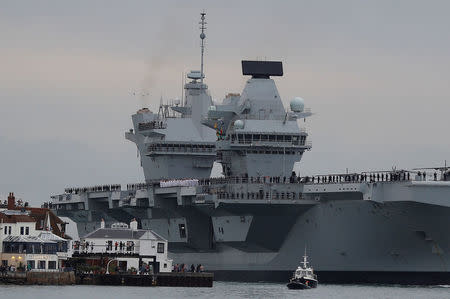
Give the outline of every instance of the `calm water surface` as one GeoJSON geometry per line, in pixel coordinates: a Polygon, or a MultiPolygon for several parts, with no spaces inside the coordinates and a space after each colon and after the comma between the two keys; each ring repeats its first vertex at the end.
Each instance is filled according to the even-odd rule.
{"type": "Polygon", "coordinates": [[[178,288],[156,287],[129,287],[81,286],[0,286],[0,298],[17,299],[28,299],[32,298],[47,299],[103,299],[122,298],[126,299],[143,298],[259,298],[377,298],[450,298],[450,286],[439,286],[425,287],[411,286],[407,287],[403,286],[345,285],[319,285],[318,289],[306,290],[288,290],[284,284],[258,283],[245,283],[215,282],[213,288],[178,288]]]}

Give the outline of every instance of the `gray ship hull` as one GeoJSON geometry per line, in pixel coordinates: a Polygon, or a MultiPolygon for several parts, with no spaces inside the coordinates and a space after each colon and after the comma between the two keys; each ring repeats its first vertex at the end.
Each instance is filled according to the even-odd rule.
{"type": "MultiPolygon", "coordinates": [[[[204,264],[207,268],[217,272],[218,279],[242,280],[246,278],[252,280],[285,281],[294,270],[302,255],[303,249],[307,246],[312,263],[320,276],[321,281],[330,282],[425,283],[449,283],[449,260],[450,238],[448,231],[450,220],[450,209],[436,206],[413,203],[400,203],[380,205],[372,202],[331,201],[325,204],[317,205],[298,216],[287,237],[278,251],[266,252],[246,252],[230,246],[221,248],[220,252],[208,253],[181,253],[172,255],[175,262],[183,261],[204,264]],[[434,215],[428,217],[423,215],[434,215]]],[[[276,229],[277,221],[270,224],[276,229]]]]}
{"type": "Polygon", "coordinates": [[[450,236],[447,231],[450,224],[450,208],[413,202],[397,202],[381,204],[376,202],[356,200],[331,200],[320,204],[302,205],[280,204],[221,204],[215,208],[208,205],[192,207],[140,208],[112,209],[90,213],[90,221],[76,212],[58,212],[78,220],[78,227],[81,233],[91,230],[99,223],[97,218],[105,217],[111,221],[124,221],[131,217],[137,217],[144,228],[148,226],[170,240],[175,238],[171,223],[176,223],[182,216],[186,221],[187,229],[196,233],[188,234],[188,242],[169,242],[169,255],[175,263],[202,264],[207,270],[215,273],[217,280],[251,281],[286,281],[301,261],[303,251],[306,246],[310,260],[322,282],[348,283],[352,282],[424,284],[450,283],[449,264],[450,236]],[[220,232],[211,224],[211,219],[224,218],[220,232]],[[246,235],[240,241],[238,231],[247,231],[246,235]],[[246,224],[251,217],[251,223],[246,229],[246,224]]]}

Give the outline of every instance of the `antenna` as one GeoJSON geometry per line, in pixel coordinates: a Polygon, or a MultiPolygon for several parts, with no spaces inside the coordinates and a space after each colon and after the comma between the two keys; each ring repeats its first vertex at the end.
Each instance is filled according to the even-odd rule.
{"type": "Polygon", "coordinates": [[[306,270],[307,266],[307,262],[306,247],[306,243],[305,245],[305,249],[303,259],[303,266],[306,270]]]}
{"type": "Polygon", "coordinates": [[[205,32],[206,28],[206,24],[205,17],[206,13],[203,11],[201,14],[201,21],[199,22],[201,31],[200,37],[201,41],[201,88],[203,88],[203,84],[204,70],[203,72],[204,64],[204,49],[205,45],[204,44],[204,40],[206,37],[205,32]]]}

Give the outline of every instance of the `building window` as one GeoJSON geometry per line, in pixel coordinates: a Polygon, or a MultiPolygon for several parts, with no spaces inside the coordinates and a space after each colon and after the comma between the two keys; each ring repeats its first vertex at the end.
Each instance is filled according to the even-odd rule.
{"type": "Polygon", "coordinates": [[[164,264],[164,268],[167,268],[167,264],[165,262],[164,264]]]}
{"type": "Polygon", "coordinates": [[[164,253],[164,243],[158,243],[157,246],[157,253],[164,253]]]}
{"type": "Polygon", "coordinates": [[[179,224],[179,228],[180,238],[186,238],[186,228],[184,222],[183,224],[179,224]]]}
{"type": "Polygon", "coordinates": [[[11,226],[9,226],[8,229],[8,234],[11,235],[11,226]]]}
{"type": "Polygon", "coordinates": [[[26,227],[25,230],[25,234],[28,235],[29,235],[29,227],[26,227]]]}
{"type": "Polygon", "coordinates": [[[24,227],[20,227],[20,235],[24,235],[24,227]]]}
{"type": "Polygon", "coordinates": [[[7,232],[8,227],[6,225],[4,228],[4,233],[6,236],[7,232]]]}
{"type": "Polygon", "coordinates": [[[48,261],[48,269],[56,269],[56,261],[48,261]]]}
{"type": "Polygon", "coordinates": [[[38,269],[46,269],[46,262],[45,260],[42,260],[38,261],[38,269]]]}

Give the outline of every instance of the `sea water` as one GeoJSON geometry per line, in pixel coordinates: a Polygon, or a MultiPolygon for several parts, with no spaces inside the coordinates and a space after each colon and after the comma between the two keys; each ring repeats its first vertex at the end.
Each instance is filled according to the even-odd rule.
{"type": "Polygon", "coordinates": [[[33,298],[42,299],[105,299],[121,298],[125,299],[144,298],[258,298],[384,298],[424,298],[428,299],[439,298],[450,298],[450,286],[406,286],[384,285],[343,285],[319,284],[318,288],[307,290],[288,290],[285,284],[267,283],[214,282],[214,286],[210,288],[153,287],[94,286],[32,286],[0,285],[0,298],[16,299],[29,299],[33,298]]]}

